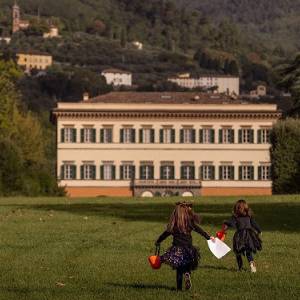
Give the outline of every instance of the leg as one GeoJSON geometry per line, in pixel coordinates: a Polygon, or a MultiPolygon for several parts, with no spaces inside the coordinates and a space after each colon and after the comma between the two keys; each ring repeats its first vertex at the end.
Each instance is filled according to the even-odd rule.
{"type": "Polygon", "coordinates": [[[242,255],[240,254],[236,254],[236,258],[239,270],[241,270],[243,266],[243,264],[242,255]]]}
{"type": "Polygon", "coordinates": [[[256,268],[256,264],[255,266],[253,255],[251,251],[246,251],[246,255],[247,259],[250,264],[250,268],[252,273],[256,273],[257,269],[256,268]]]}
{"type": "Polygon", "coordinates": [[[191,271],[192,270],[188,269],[186,271],[185,269],[184,277],[185,285],[185,289],[187,290],[191,289],[192,285],[191,276],[191,271]]]}
{"type": "Polygon", "coordinates": [[[180,268],[179,267],[176,271],[176,278],[177,286],[177,290],[180,291],[182,290],[183,274],[184,273],[182,269],[180,268]]]}

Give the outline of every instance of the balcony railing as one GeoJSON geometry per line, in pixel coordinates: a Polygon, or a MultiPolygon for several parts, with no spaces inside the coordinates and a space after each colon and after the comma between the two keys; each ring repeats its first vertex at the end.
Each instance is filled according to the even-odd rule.
{"type": "Polygon", "coordinates": [[[155,179],[153,180],[134,180],[133,182],[133,186],[136,187],[151,187],[149,186],[158,187],[201,187],[201,181],[199,180],[180,180],[182,179],[166,180],[155,179]]]}

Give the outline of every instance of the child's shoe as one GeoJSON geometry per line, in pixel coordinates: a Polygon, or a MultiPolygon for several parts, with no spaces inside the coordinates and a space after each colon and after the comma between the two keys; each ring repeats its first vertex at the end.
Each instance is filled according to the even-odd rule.
{"type": "Polygon", "coordinates": [[[191,278],[191,274],[187,272],[187,273],[184,274],[185,288],[187,290],[191,289],[192,285],[191,278]]]}
{"type": "Polygon", "coordinates": [[[257,271],[255,263],[253,261],[249,263],[251,264],[250,265],[251,273],[256,273],[257,271]]]}

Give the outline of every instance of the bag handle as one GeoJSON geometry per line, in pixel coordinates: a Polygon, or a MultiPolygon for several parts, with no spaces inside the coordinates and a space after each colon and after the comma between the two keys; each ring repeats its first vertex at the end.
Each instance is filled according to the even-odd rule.
{"type": "Polygon", "coordinates": [[[157,247],[156,245],[155,254],[157,256],[159,256],[160,252],[160,245],[158,245],[157,247]]]}

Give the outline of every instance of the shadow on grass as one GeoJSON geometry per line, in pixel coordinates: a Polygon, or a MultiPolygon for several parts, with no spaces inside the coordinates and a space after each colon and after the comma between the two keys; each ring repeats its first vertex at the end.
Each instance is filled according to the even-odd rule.
{"type": "Polygon", "coordinates": [[[112,287],[119,287],[126,288],[139,289],[143,290],[144,289],[156,289],[154,290],[162,289],[171,291],[175,291],[177,290],[173,287],[170,287],[166,285],[156,284],[124,284],[112,283],[108,283],[106,284],[112,287]]]}
{"type": "MultiPolygon", "coordinates": [[[[139,221],[162,223],[167,224],[170,214],[175,206],[171,203],[159,203],[155,202],[143,203],[122,203],[75,203],[65,204],[15,205],[20,209],[61,212],[86,216],[97,216],[100,218],[105,218],[109,217],[128,221],[132,222],[139,221]]],[[[300,232],[300,203],[269,203],[265,202],[263,203],[255,203],[251,205],[257,221],[260,225],[263,231],[300,232]]],[[[217,204],[213,203],[209,204],[194,204],[195,211],[199,213],[203,217],[202,225],[212,225],[220,227],[224,220],[228,219],[231,215],[232,205],[228,204],[217,204]]]]}
{"type": "Polygon", "coordinates": [[[237,270],[237,269],[232,267],[230,268],[222,266],[218,266],[204,265],[200,265],[200,267],[198,268],[203,269],[216,270],[218,271],[223,270],[221,271],[236,272],[237,270]]]}

